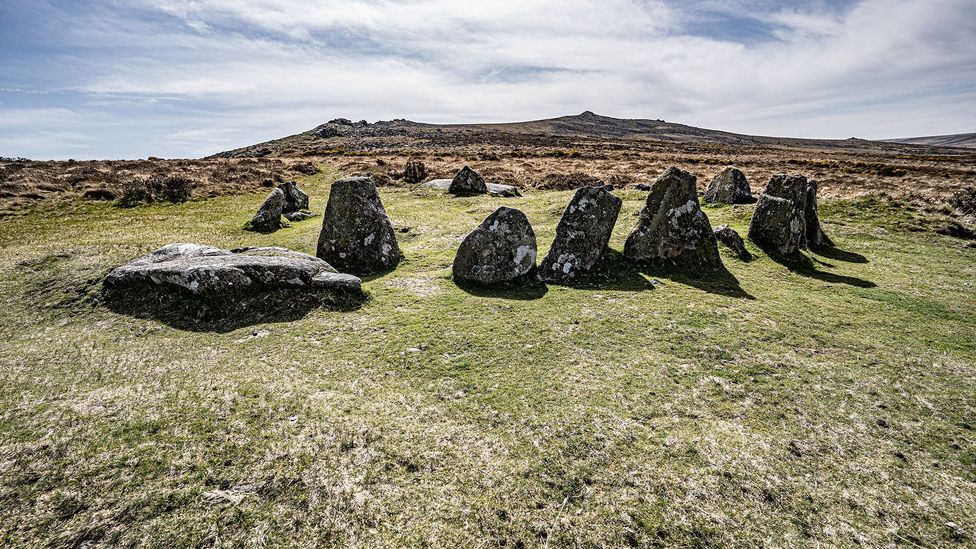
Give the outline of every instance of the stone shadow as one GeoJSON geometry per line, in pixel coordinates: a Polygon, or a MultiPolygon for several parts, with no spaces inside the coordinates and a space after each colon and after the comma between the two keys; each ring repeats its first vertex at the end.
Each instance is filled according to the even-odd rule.
{"type": "Polygon", "coordinates": [[[136,318],[156,320],[174,328],[186,331],[224,333],[257,324],[299,321],[313,310],[350,311],[359,309],[369,299],[365,293],[356,294],[286,290],[275,290],[247,296],[230,296],[221,300],[202,300],[186,292],[146,292],[136,295],[120,292],[103,292],[100,300],[110,311],[136,318]]]}
{"type": "Polygon", "coordinates": [[[574,280],[558,284],[567,287],[586,290],[609,290],[635,292],[654,289],[654,285],[646,278],[624,257],[622,253],[608,248],[590,270],[582,274],[574,280]]]}
{"type": "Polygon", "coordinates": [[[451,276],[457,287],[469,294],[480,297],[514,300],[536,300],[544,296],[548,291],[548,285],[535,279],[535,270],[521,279],[510,283],[490,286],[458,279],[451,276]]]}
{"type": "Polygon", "coordinates": [[[683,269],[652,264],[640,265],[641,272],[648,276],[669,280],[673,282],[694,287],[709,293],[743,299],[753,300],[756,298],[744,290],[735,276],[722,265],[716,268],[703,270],[699,269],[683,269]]]}
{"type": "Polygon", "coordinates": [[[869,263],[868,259],[863,255],[853,252],[843,250],[833,245],[825,245],[810,249],[813,253],[819,256],[839,261],[854,263],[869,263]]]}
{"type": "MultiPolygon", "coordinates": [[[[770,255],[771,259],[785,266],[795,273],[826,282],[831,283],[845,284],[862,288],[872,288],[878,286],[871,281],[851,276],[837,274],[817,269],[813,259],[800,251],[791,256],[781,257],[770,255]]],[[[818,260],[816,261],[822,264],[828,265],[818,260]]],[[[855,256],[862,257],[857,254],[850,254],[855,256]]],[[[865,258],[864,263],[868,262],[865,258]]]]}

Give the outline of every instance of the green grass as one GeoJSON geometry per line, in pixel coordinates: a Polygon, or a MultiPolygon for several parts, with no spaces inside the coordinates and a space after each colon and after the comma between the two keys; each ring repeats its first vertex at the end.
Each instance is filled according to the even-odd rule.
{"type": "MultiPolygon", "coordinates": [[[[430,192],[383,188],[381,196],[400,233],[405,260],[395,272],[364,282],[370,300],[354,311],[314,310],[299,320],[250,326],[227,332],[181,330],[163,323],[120,315],[94,304],[100,278],[112,267],[171,241],[190,241],[226,247],[274,244],[314,253],[320,217],[265,236],[241,230],[263,197],[250,195],[128,209],[82,203],[0,220],[0,545],[301,546],[683,546],[960,546],[976,544],[976,251],[949,237],[903,228],[924,214],[876,201],[836,201],[821,205],[828,233],[846,253],[811,257],[814,271],[792,272],[764,256],[745,264],[722,252],[731,277],[720,283],[634,271],[617,258],[580,289],[559,286],[477,295],[458,288],[450,279],[450,264],[460,239],[501,203],[519,208],[532,220],[544,254],[570,192],[536,192],[522,198],[451,198],[430,192]]],[[[625,202],[611,245],[620,251],[644,193],[622,191],[625,202]]],[[[751,208],[706,208],[713,225],[728,222],[744,236],[751,208]]],[[[305,178],[315,211],[323,211],[331,173],[305,178]]]]}

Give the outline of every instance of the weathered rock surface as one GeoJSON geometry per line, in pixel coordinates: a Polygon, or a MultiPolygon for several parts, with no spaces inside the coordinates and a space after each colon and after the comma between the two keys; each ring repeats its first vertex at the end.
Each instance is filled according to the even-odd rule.
{"type": "Polygon", "coordinates": [[[557,282],[568,282],[590,269],[600,258],[607,246],[622,204],[622,199],[611,194],[606,186],[600,187],[591,186],[578,189],[569,203],[557,226],[555,239],[547,255],[540,265],[540,275],[543,280],[557,282]]]}
{"type": "Polygon", "coordinates": [[[754,202],[749,184],[743,172],[737,168],[729,166],[714,176],[708,188],[704,194],[703,199],[706,203],[740,204],[750,203],[754,202]]]}
{"type": "MultiPolygon", "coordinates": [[[[499,184],[486,182],[487,193],[491,195],[509,197],[517,197],[521,195],[517,187],[509,185],[499,184]]],[[[424,183],[424,186],[434,189],[448,191],[453,180],[449,179],[434,179],[424,183]]]]}
{"type": "Polygon", "coordinates": [[[403,178],[406,183],[411,184],[416,184],[422,182],[427,177],[428,173],[426,166],[422,161],[416,160],[410,160],[405,165],[403,178]]]}
{"type": "Polygon", "coordinates": [[[325,261],[309,255],[279,247],[262,247],[228,250],[191,243],[176,243],[164,246],[148,255],[112,270],[104,280],[105,292],[111,296],[120,297],[131,294],[141,297],[140,292],[158,292],[181,295],[202,300],[220,300],[274,290],[291,289],[298,291],[323,290],[349,292],[360,292],[360,281],[357,277],[339,273],[325,261]]]}
{"type": "Polygon", "coordinates": [[[463,240],[456,255],[452,268],[454,277],[459,280],[488,285],[517,281],[530,273],[534,268],[537,255],[537,248],[535,234],[526,216],[519,210],[502,206],[485,219],[482,224],[463,240]]]}
{"type": "Polygon", "coordinates": [[[482,176],[468,166],[464,166],[454,177],[448,191],[453,194],[460,195],[483,194],[488,193],[488,188],[482,176]]]}
{"type": "Polygon", "coordinates": [[[303,221],[311,218],[317,215],[313,213],[308,211],[298,211],[294,212],[289,212],[282,215],[289,221],[294,222],[303,221]]]}
{"type": "Polygon", "coordinates": [[[756,206],[750,225],[748,235],[749,239],[771,256],[783,258],[794,254],[803,247],[804,239],[804,221],[802,209],[794,200],[783,198],[769,194],[764,194],[760,198],[756,206]]]}
{"type": "Polygon", "coordinates": [[[714,233],[718,242],[730,249],[740,260],[747,261],[751,260],[753,256],[746,248],[742,237],[733,229],[727,225],[723,224],[714,228],[714,233]]]}
{"type": "Polygon", "coordinates": [[[293,181],[289,181],[281,184],[277,187],[284,193],[284,201],[282,209],[282,213],[286,213],[296,212],[309,209],[309,196],[298,187],[297,183],[293,181]]]}
{"type": "Polygon", "coordinates": [[[647,198],[645,206],[640,212],[638,223],[625,243],[624,254],[631,261],[695,271],[719,268],[721,264],[716,238],[705,213],[701,210],[696,191],[696,176],[672,166],[654,182],[647,198]]]}
{"type": "Polygon", "coordinates": [[[255,215],[246,227],[249,230],[260,232],[273,232],[282,227],[281,218],[285,201],[285,193],[279,188],[274,188],[261,205],[255,215]]]}
{"type": "Polygon", "coordinates": [[[325,212],[316,255],[343,271],[358,274],[369,274],[391,270],[400,262],[400,251],[392,224],[383,206],[372,177],[367,175],[340,179],[333,184],[325,212]]]}
{"type": "Polygon", "coordinates": [[[772,255],[784,256],[793,254],[805,247],[815,248],[832,244],[823,232],[819,220],[816,196],[817,192],[817,183],[797,174],[776,174],[771,178],[764,191],[764,196],[786,200],[787,204],[771,200],[764,202],[762,197],[757,205],[750,225],[749,238],[772,255]],[[788,225],[781,224],[788,221],[788,225]]]}

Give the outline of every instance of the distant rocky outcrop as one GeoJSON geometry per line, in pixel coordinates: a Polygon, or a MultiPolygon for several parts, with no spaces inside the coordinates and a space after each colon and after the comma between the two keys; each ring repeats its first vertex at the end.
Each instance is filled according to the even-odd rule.
{"type": "Polygon", "coordinates": [[[457,252],[452,269],[454,277],[459,281],[472,282],[484,285],[491,285],[514,282],[527,276],[535,267],[537,248],[535,234],[526,216],[519,210],[502,206],[485,219],[480,225],[463,240],[457,252]]]}
{"type": "Polygon", "coordinates": [[[451,194],[460,195],[486,194],[488,190],[486,183],[480,174],[472,169],[468,166],[464,166],[454,177],[448,190],[451,194]]]}
{"type": "Polygon", "coordinates": [[[273,232],[282,227],[281,218],[286,198],[284,193],[281,188],[274,188],[263,202],[254,216],[251,220],[245,227],[248,230],[259,232],[273,232]]]}
{"type": "Polygon", "coordinates": [[[368,176],[345,177],[333,183],[325,212],[316,255],[344,271],[359,274],[370,274],[394,269],[400,261],[400,251],[392,224],[384,208],[372,177],[368,176]]]}
{"type": "Polygon", "coordinates": [[[744,204],[754,202],[749,184],[743,172],[737,168],[729,166],[714,176],[703,197],[704,201],[708,203],[735,204],[744,204]]]}
{"type": "Polygon", "coordinates": [[[700,207],[696,189],[696,176],[672,166],[654,182],[647,198],[645,206],[639,215],[639,221],[625,243],[624,254],[629,260],[639,263],[647,263],[663,267],[694,271],[714,269],[721,266],[721,259],[718,252],[716,239],[707,217],[700,207]]]}
{"type": "Polygon", "coordinates": [[[547,255],[540,265],[540,275],[543,280],[555,282],[568,282],[592,268],[605,251],[622,204],[622,200],[610,193],[607,187],[588,186],[578,189],[569,203],[557,226],[555,239],[547,255]]]}

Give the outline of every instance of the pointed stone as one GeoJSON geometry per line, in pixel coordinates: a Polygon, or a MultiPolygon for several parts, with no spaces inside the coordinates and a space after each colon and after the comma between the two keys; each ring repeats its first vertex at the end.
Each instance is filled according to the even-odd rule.
{"type": "Polygon", "coordinates": [[[607,187],[588,186],[578,189],[569,203],[556,229],[556,235],[550,250],[540,266],[540,275],[543,280],[555,282],[568,282],[592,268],[601,257],[607,246],[622,204],[622,200],[610,193],[607,187]]]}
{"type": "Polygon", "coordinates": [[[487,186],[482,176],[468,166],[464,166],[454,177],[448,190],[451,194],[460,195],[486,194],[488,190],[487,186]]]}
{"type": "Polygon", "coordinates": [[[703,197],[704,201],[708,203],[735,204],[744,204],[754,202],[749,184],[743,172],[737,168],[730,166],[724,169],[713,178],[703,197]]]}
{"type": "Polygon", "coordinates": [[[278,186],[284,194],[284,201],[282,213],[291,213],[309,209],[309,198],[307,194],[298,187],[297,183],[293,181],[289,181],[278,186]]]}
{"type": "Polygon", "coordinates": [[[261,205],[253,218],[245,227],[248,230],[259,232],[273,232],[282,227],[281,219],[285,198],[283,191],[279,188],[274,188],[261,205]]]}
{"type": "Polygon", "coordinates": [[[519,210],[502,206],[485,219],[478,228],[465,237],[458,250],[452,268],[454,277],[458,280],[490,285],[517,281],[530,273],[534,268],[537,255],[537,248],[535,234],[526,216],[519,210]]]}
{"type": "Polygon", "coordinates": [[[317,255],[342,271],[357,274],[369,274],[392,270],[400,262],[400,251],[392,224],[384,208],[372,177],[368,175],[339,179],[332,186],[318,243],[317,255]]]}
{"type": "Polygon", "coordinates": [[[700,207],[697,195],[695,176],[672,166],[654,182],[636,226],[625,243],[624,254],[631,261],[690,271],[708,270],[720,267],[721,263],[716,241],[709,220],[700,207]]]}
{"type": "Polygon", "coordinates": [[[714,233],[718,242],[730,249],[741,261],[748,261],[752,259],[752,254],[746,248],[742,237],[733,229],[726,224],[714,227],[714,233]]]}

